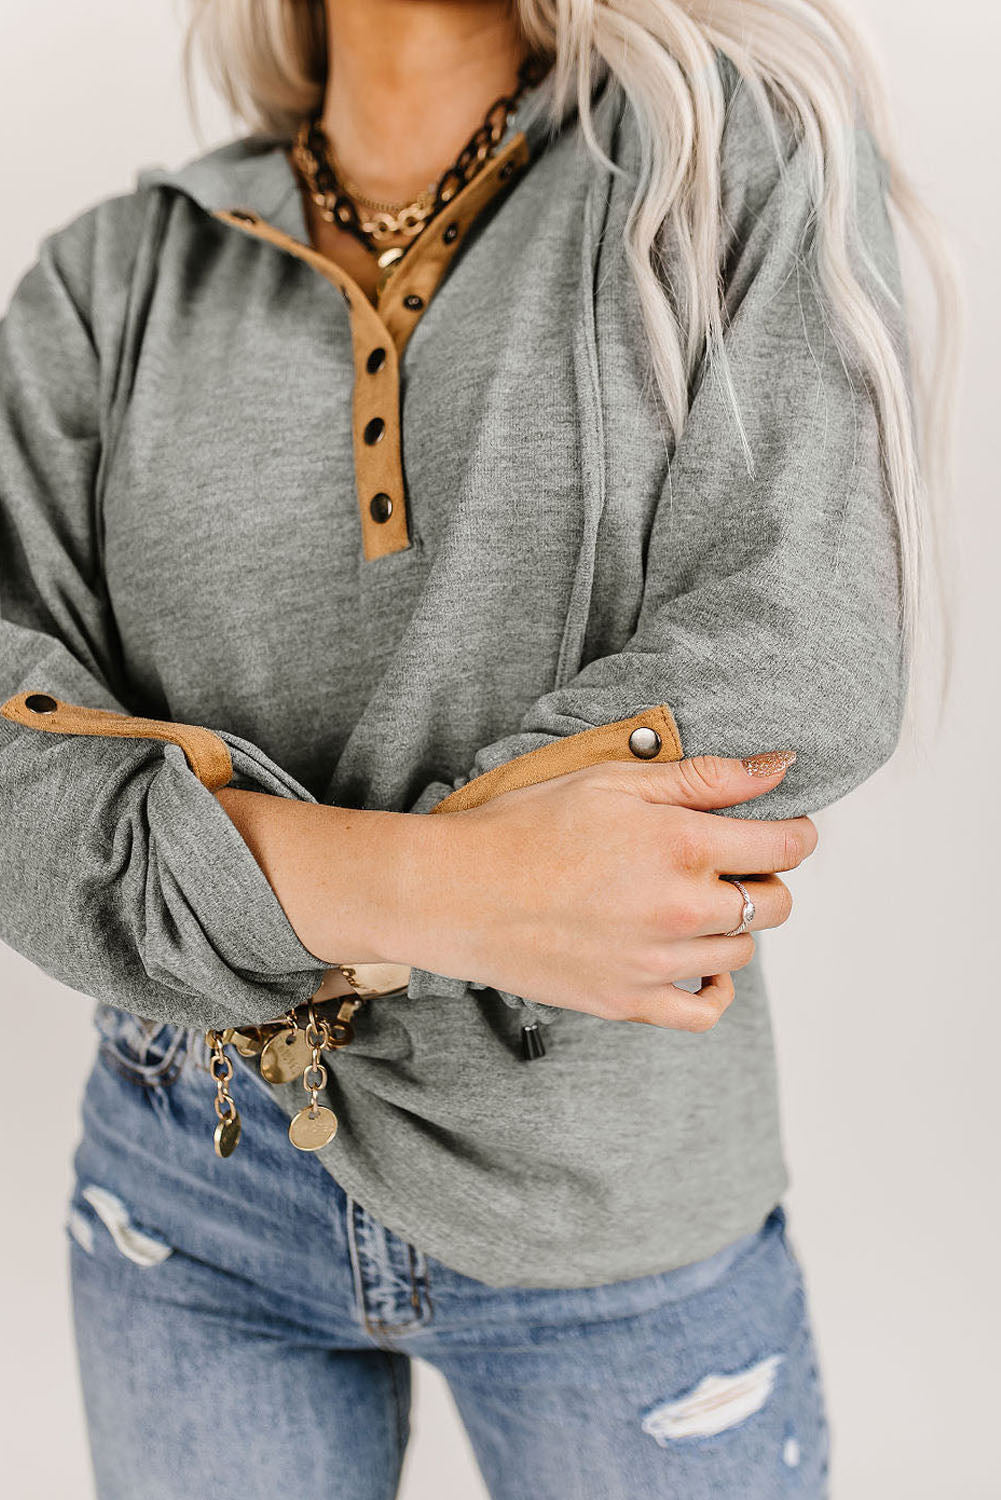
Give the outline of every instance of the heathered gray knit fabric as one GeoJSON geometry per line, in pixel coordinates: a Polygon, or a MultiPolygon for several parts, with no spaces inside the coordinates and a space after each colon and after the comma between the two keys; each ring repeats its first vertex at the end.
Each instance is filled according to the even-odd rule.
{"type": "MultiPolygon", "coordinates": [[[[595,128],[622,175],[595,165],[573,116],[551,140],[531,119],[534,90],[509,129],[527,128],[535,159],[507,196],[484,209],[414,331],[403,358],[403,448],[413,547],[366,563],[362,556],[351,441],[352,357],[347,307],[336,289],[296,257],[209,217],[209,208],[247,206],[307,242],[298,190],[278,142],[239,139],[172,172],[157,168],[53,231],[13,294],[0,334],[0,696],[37,688],[78,703],[209,725],[231,745],[238,785],[347,806],[425,812],[456,785],[533,747],[664,701],[674,709],[685,753],[739,754],[794,745],[800,756],[779,789],[739,810],[757,818],[817,811],[857,785],[885,761],[897,738],[905,676],[895,641],[898,560],[869,395],[841,360],[812,286],[806,163],[788,139],[783,170],[745,92],[736,91],[723,144],[730,357],[755,468],[749,477],[729,400],[712,377],[695,382],[689,423],[675,453],[666,448],[621,234],[638,160],[636,121],[617,86],[598,90],[595,128]]],[[[583,1285],[650,1273],[710,1254],[759,1222],[786,1186],[766,998],[758,961],[736,975],[737,999],[713,1031],[699,1036],[546,1009],[548,1056],[526,1064],[517,1045],[524,1007],[469,978],[414,971],[409,997],[366,1006],[354,1045],[333,1057],[329,1093],[341,1130],[317,1158],[371,1212],[430,1254],[492,1284],[583,1285]]],[[[267,1020],[311,995],[326,967],[302,946],[246,844],[175,745],[41,733],[0,719],[0,936],[53,977],[119,1008],[196,1027],[267,1020]]],[[[899,287],[881,165],[863,129],[858,130],[862,239],[892,288],[899,287]]],[[[296,1083],[269,1091],[290,1115],[304,1099],[296,1083]]],[[[235,1089],[268,1088],[241,1062],[235,1089]]],[[[214,1121],[206,1083],[206,1152],[214,1121]]]]}

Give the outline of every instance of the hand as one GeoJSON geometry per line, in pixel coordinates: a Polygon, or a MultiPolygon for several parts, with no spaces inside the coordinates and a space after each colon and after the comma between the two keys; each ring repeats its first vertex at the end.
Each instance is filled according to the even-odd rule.
{"type": "Polygon", "coordinates": [[[816,848],[817,830],[808,817],[771,821],[721,817],[707,810],[735,806],[774,788],[788,767],[782,764],[771,775],[750,774],[743,760],[702,756],[664,764],[603,763],[493,798],[482,806],[432,819],[434,843],[423,857],[398,946],[408,962],[435,972],[467,977],[527,998],[612,1019],[639,1021],[673,1029],[704,1031],[712,1027],[735,996],[731,973],[749,963],[756,943],[752,934],[720,936],[740,923],[741,893],[721,875],[740,875],[756,902],[755,929],[779,926],[791,914],[791,894],[775,872],[793,869],[816,848]],[[698,995],[678,988],[676,980],[704,978],[698,995]]]}

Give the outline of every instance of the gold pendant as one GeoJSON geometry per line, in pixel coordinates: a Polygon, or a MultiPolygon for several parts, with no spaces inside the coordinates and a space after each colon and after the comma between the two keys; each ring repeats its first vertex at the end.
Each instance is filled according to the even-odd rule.
{"type": "Polygon", "coordinates": [[[291,1121],[289,1127],[289,1138],[296,1148],[305,1151],[312,1151],[321,1148],[334,1138],[338,1127],[337,1116],[327,1107],[314,1104],[302,1108],[291,1121]]]}
{"type": "Polygon", "coordinates": [[[256,1056],[261,1052],[265,1043],[265,1035],[260,1028],[248,1028],[246,1029],[238,1029],[234,1032],[233,1043],[239,1055],[246,1057],[256,1056]]]}
{"type": "Polygon", "coordinates": [[[296,1029],[286,1028],[270,1038],[260,1053],[260,1072],[269,1083],[280,1084],[289,1082],[300,1076],[311,1058],[312,1050],[301,1027],[296,1029]]]}
{"type": "Polygon", "coordinates": [[[220,1118],[214,1132],[214,1146],[216,1154],[223,1159],[230,1156],[236,1148],[240,1138],[241,1128],[241,1121],[235,1106],[231,1106],[229,1114],[224,1118],[220,1118]]]}

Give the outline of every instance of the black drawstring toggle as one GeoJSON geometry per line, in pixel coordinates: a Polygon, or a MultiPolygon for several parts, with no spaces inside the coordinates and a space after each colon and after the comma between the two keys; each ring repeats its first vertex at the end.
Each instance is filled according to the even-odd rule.
{"type": "Polygon", "coordinates": [[[541,1028],[538,1022],[522,1024],[521,1035],[522,1058],[527,1061],[534,1060],[545,1056],[546,1052],[541,1028]]]}

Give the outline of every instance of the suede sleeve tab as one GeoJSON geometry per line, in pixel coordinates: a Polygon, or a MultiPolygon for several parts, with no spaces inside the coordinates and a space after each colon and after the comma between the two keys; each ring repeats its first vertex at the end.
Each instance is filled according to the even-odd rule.
{"type": "Polygon", "coordinates": [[[466,810],[513,789],[542,782],[603,761],[612,760],[674,761],[683,757],[680,736],[671,710],[664,703],[644,710],[630,717],[561,737],[514,758],[474,778],[448,795],[431,809],[432,813],[466,810]]]}
{"type": "Polygon", "coordinates": [[[117,736],[129,738],[152,738],[175,743],[180,746],[193,773],[211,792],[228,785],[233,773],[231,756],[226,742],[206,727],[127,715],[65,702],[46,692],[29,691],[16,694],[0,704],[0,714],[18,724],[55,733],[117,736]]]}

